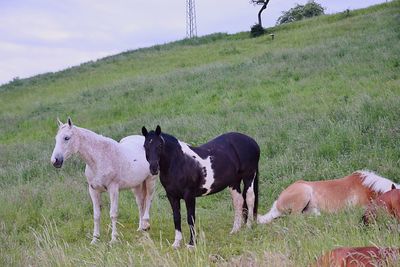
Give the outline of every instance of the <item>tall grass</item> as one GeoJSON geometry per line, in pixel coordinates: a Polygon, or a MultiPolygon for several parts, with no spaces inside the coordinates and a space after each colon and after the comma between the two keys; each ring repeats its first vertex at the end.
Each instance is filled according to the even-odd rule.
{"type": "MultiPolygon", "coordinates": [[[[137,266],[180,266],[237,265],[306,266],[324,251],[340,246],[400,246],[399,229],[393,220],[366,228],[359,225],[362,210],[356,209],[332,215],[286,217],[267,225],[244,228],[236,235],[229,235],[233,214],[229,192],[197,199],[197,225],[199,238],[196,250],[173,250],[170,245],[174,235],[171,211],[162,186],[158,185],[151,212],[151,230],[147,233],[136,232],[138,221],[135,199],[129,191],[120,194],[119,227],[121,242],[109,247],[108,195],[104,194],[101,227],[102,234],[99,246],[89,246],[93,225],[91,204],[83,171],[85,165],[76,157],[69,159],[61,170],[53,169],[49,160],[54,143],[57,117],[65,118],[70,115],[76,124],[118,140],[127,135],[138,134],[143,125],[153,129],[159,123],[163,130],[193,145],[201,144],[226,131],[239,131],[254,137],[263,149],[260,164],[260,212],[266,212],[283,188],[298,179],[317,180],[344,176],[358,169],[370,169],[399,183],[400,163],[400,1],[391,2],[346,14],[325,16],[268,29],[276,35],[274,41],[267,37],[249,38],[248,33],[219,34],[131,51],[65,70],[16,81],[0,87],[0,222],[0,266],[78,266],[137,266]]],[[[188,228],[183,220],[184,237],[188,237],[188,228]]]]}

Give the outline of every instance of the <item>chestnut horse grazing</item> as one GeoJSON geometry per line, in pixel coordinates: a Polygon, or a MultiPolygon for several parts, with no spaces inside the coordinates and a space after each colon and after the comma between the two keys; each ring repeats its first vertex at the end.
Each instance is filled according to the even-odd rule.
{"type": "Polygon", "coordinates": [[[364,224],[368,224],[376,218],[377,212],[379,208],[384,210],[395,217],[400,221],[400,189],[396,189],[394,183],[391,190],[379,196],[372,202],[368,206],[363,216],[363,220],[364,224]]]}
{"type": "Polygon", "coordinates": [[[346,207],[357,206],[365,206],[379,195],[390,190],[393,182],[385,178],[381,177],[370,171],[357,171],[350,175],[342,178],[323,181],[307,181],[299,180],[292,184],[284,190],[273,204],[272,208],[267,214],[258,217],[258,223],[269,223],[274,219],[281,216],[292,213],[298,214],[303,213],[311,213],[319,215],[320,211],[327,212],[336,212],[346,207]]]}
{"type": "Polygon", "coordinates": [[[149,212],[154,192],[156,179],[150,172],[148,163],[145,156],[145,151],[143,147],[144,137],[136,135],[123,138],[119,143],[112,139],[105,137],[83,128],[73,125],[71,119],[68,117],[68,123],[64,124],[58,120],[58,132],[55,138],[56,142],[51,158],[52,165],[57,168],[62,167],[64,161],[71,155],[77,153],[86,162],[85,175],[87,178],[89,192],[93,205],[94,227],[92,245],[97,241],[100,235],[100,218],[101,192],[108,191],[110,198],[110,216],[112,224],[111,243],[117,241],[117,233],[118,197],[120,189],[126,189],[130,188],[134,192],[139,210],[139,226],[138,230],[145,230],[150,227],[149,220],[149,212]]]}
{"type": "Polygon", "coordinates": [[[368,247],[364,247],[346,248],[342,247],[333,250],[326,253],[318,259],[317,263],[312,266],[321,267],[357,267],[361,266],[365,267],[386,266],[397,266],[400,260],[400,248],[388,248],[368,247]]]}

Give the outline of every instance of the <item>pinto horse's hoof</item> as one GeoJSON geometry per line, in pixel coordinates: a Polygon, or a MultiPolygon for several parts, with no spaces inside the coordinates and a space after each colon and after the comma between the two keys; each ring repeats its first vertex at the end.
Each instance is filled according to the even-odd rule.
{"type": "Polygon", "coordinates": [[[237,234],[235,233],[239,232],[240,228],[235,229],[237,228],[235,228],[231,230],[230,233],[231,234],[237,234]]]}
{"type": "Polygon", "coordinates": [[[173,244],[172,245],[173,249],[179,249],[180,247],[180,241],[175,240],[173,244]]]}
{"type": "Polygon", "coordinates": [[[187,244],[186,246],[188,250],[194,250],[195,249],[195,245],[187,244]]]}
{"type": "Polygon", "coordinates": [[[150,230],[150,226],[146,227],[148,228],[138,227],[137,231],[140,232],[148,232],[146,231],[150,230]]]}

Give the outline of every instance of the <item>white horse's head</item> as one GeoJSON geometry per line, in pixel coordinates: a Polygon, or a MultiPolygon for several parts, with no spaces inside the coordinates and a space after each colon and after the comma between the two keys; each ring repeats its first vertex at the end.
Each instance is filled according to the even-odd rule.
{"type": "Polygon", "coordinates": [[[57,120],[58,126],[58,130],[57,134],[55,138],[56,142],[51,158],[51,161],[54,167],[61,168],[64,160],[65,160],[71,155],[78,152],[79,142],[78,136],[76,134],[76,128],[73,124],[70,117],[65,125],[58,118],[57,120]]]}

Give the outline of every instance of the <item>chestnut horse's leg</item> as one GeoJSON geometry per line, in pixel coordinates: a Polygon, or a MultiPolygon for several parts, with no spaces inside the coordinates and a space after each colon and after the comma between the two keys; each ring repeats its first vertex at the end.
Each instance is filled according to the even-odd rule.
{"type": "Polygon", "coordinates": [[[272,206],[270,210],[267,214],[258,216],[257,221],[258,223],[263,224],[269,223],[274,219],[279,217],[283,215],[282,214],[277,208],[277,201],[275,201],[272,206]]]}

